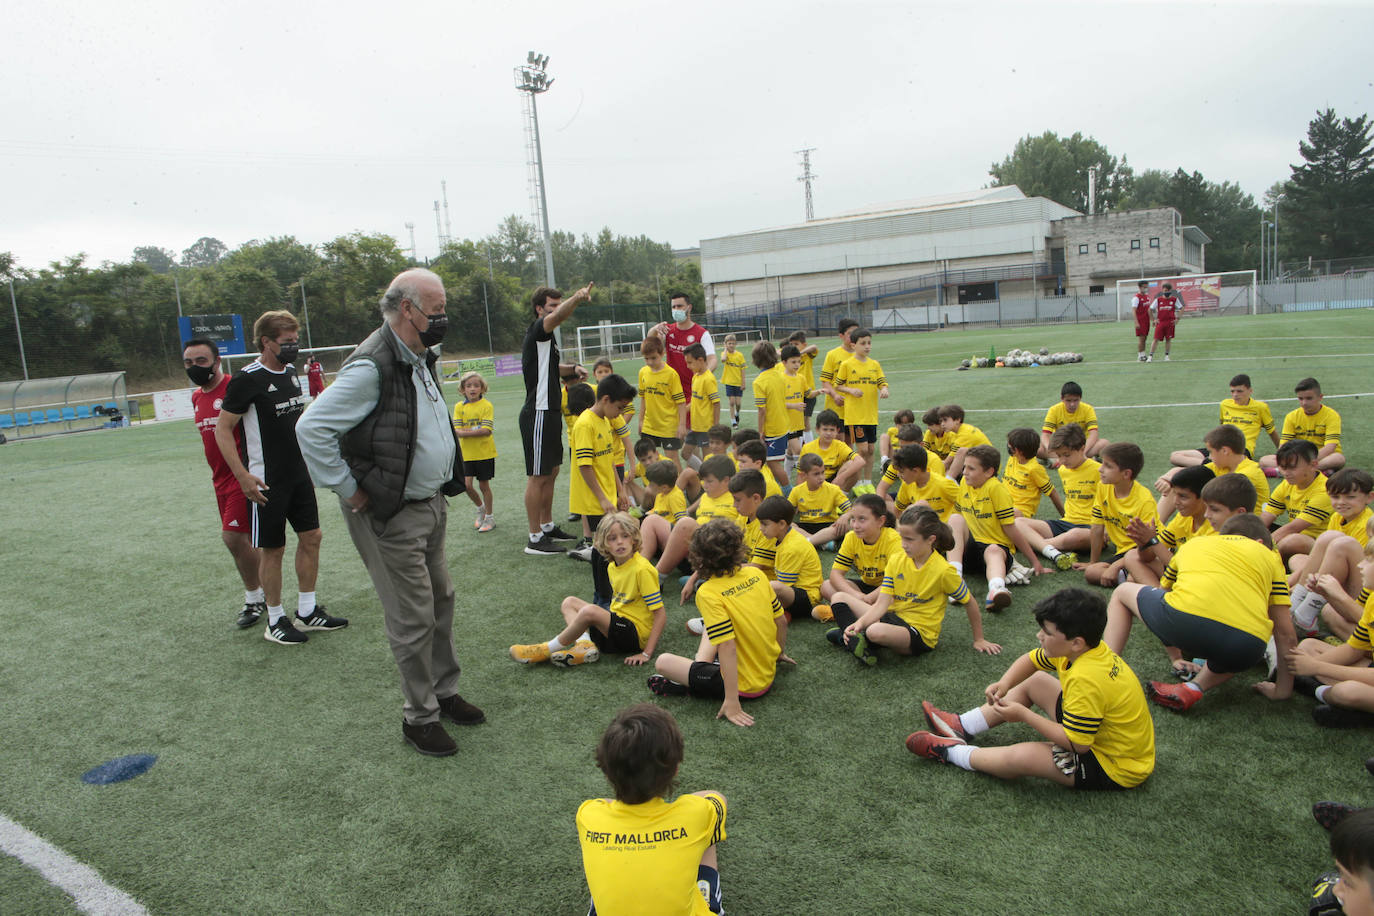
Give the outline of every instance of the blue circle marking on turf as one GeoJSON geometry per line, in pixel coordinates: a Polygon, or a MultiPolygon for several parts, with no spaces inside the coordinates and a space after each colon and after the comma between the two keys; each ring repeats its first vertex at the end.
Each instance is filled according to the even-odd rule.
{"type": "Polygon", "coordinates": [[[83,773],[81,778],[84,783],[95,785],[108,785],[132,779],[148,771],[155,763],[157,759],[156,755],[146,754],[136,754],[112,759],[83,773]]]}

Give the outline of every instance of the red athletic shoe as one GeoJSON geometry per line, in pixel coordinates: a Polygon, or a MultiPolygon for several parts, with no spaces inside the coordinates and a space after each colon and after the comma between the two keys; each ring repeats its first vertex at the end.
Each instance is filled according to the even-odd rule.
{"type": "Polygon", "coordinates": [[[957,739],[963,742],[968,742],[969,736],[963,727],[959,716],[939,709],[928,701],[922,701],[922,711],[927,722],[935,733],[945,737],[957,739]]]}
{"type": "Polygon", "coordinates": [[[906,740],[906,748],[915,755],[942,762],[948,762],[947,753],[949,748],[966,744],[961,739],[944,737],[925,731],[918,731],[908,736],[906,740]]]}
{"type": "Polygon", "coordinates": [[[1147,695],[1156,703],[1167,708],[1182,712],[1188,710],[1202,698],[1201,692],[1186,684],[1168,684],[1157,681],[1150,681],[1147,687],[1147,695]]]}

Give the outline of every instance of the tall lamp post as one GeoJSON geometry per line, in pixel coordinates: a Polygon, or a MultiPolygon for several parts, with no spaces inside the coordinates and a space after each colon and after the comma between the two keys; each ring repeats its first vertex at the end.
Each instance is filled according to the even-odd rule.
{"type": "Polygon", "coordinates": [[[546,74],[549,57],[530,50],[527,56],[527,63],[514,69],[517,90],[526,94],[528,119],[527,126],[531,181],[534,185],[536,207],[542,229],[546,279],[546,286],[555,287],[555,279],[540,140],[537,118],[536,96],[548,90],[555,81],[546,74]]]}

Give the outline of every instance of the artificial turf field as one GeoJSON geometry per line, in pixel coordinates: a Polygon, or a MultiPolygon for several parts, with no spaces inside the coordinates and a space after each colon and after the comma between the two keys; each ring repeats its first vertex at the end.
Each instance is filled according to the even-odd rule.
{"type": "MultiPolygon", "coordinates": [[[[582,799],[608,793],[591,755],[598,735],[619,707],[650,699],[674,712],[687,738],[681,788],[719,788],[730,799],[729,838],[719,849],[727,913],[1293,913],[1328,860],[1325,836],[1307,813],[1313,800],[1365,801],[1374,787],[1362,763],[1374,750],[1364,732],[1317,729],[1308,697],[1272,704],[1247,689],[1263,672],[1245,672],[1184,716],[1154,707],[1158,768],[1142,788],[1119,794],[1079,794],[1040,782],[1007,783],[912,757],[903,746],[924,697],[956,712],[969,708],[1015,657],[1035,645],[1031,604],[1082,576],[1061,572],[1014,591],[1014,605],[984,622],[1002,657],[974,654],[962,610],[949,613],[938,651],[917,660],[886,656],[871,670],[829,646],[818,623],[796,623],[787,646],[798,667],[781,671],[773,693],[749,707],[758,724],[746,730],[715,719],[716,703],[651,697],[644,668],[628,669],[612,658],[575,671],[513,664],[507,646],[553,636],[563,595],[591,593],[586,563],[523,556],[522,461],[515,418],[524,391],[516,377],[492,380],[499,448],[495,532],[477,535],[466,496],[450,501],[449,558],[458,590],[457,642],[464,669],[460,691],[487,711],[487,725],[452,731],[461,748],[452,759],[422,758],[400,740],[400,695],[375,596],[330,493],[320,490],[323,539],[319,598],[352,625],[287,648],[233,627],[242,592],[224,547],[199,437],[188,421],[14,443],[0,451],[4,588],[0,590],[0,812],[79,859],[153,912],[578,913],[587,907],[573,816],[582,799]],[[112,757],[156,753],[159,762],[143,776],[108,787],[84,785],[80,774],[112,757]]],[[[1166,468],[1169,449],[1200,443],[1234,372],[1248,372],[1280,424],[1298,378],[1315,374],[1343,419],[1351,465],[1370,467],[1373,327],[1367,310],[1182,321],[1172,363],[1137,364],[1129,323],[877,336],[874,349],[893,389],[882,413],[957,401],[1000,448],[1010,427],[1037,426],[1066,378],[1080,381],[1108,439],[1142,445],[1148,483],[1166,468]],[[959,360],[993,347],[1082,351],[1087,361],[1070,367],[953,371],[959,360]]],[[[71,913],[72,901],[14,859],[0,855],[0,913],[71,913]]],[[[1142,680],[1167,676],[1167,657],[1140,626],[1123,654],[1142,680]]],[[[670,622],[659,650],[692,654],[676,589],[665,588],[670,622]]],[[[979,739],[984,745],[1031,739],[1030,728],[1007,725],[979,739]]],[[[294,577],[287,571],[287,609],[294,608],[294,577]]],[[[556,506],[566,508],[566,465],[556,506]]],[[[639,361],[618,366],[633,381],[639,361]]]]}

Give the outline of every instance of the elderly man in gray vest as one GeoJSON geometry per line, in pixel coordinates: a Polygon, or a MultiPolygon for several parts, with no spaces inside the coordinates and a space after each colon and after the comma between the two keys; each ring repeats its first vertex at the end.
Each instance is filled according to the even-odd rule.
{"type": "Polygon", "coordinates": [[[454,592],[445,554],[447,497],[464,491],[462,458],[444,400],[433,347],[441,341],[447,326],[445,290],[439,276],[427,270],[411,268],[395,278],[380,303],[383,324],[348,356],[333,383],[310,405],[296,425],[298,442],[315,484],[337,493],[348,528],[380,598],[388,637],[401,677],[404,700],[403,738],[422,755],[451,756],[458,746],[439,722],[441,715],[462,726],[485,722],[483,712],[457,695],[459,667],[452,635],[454,592]]]}

